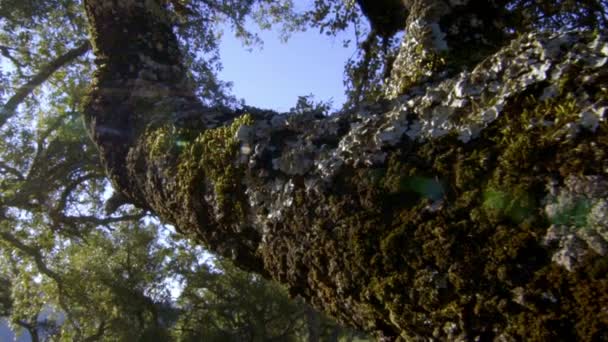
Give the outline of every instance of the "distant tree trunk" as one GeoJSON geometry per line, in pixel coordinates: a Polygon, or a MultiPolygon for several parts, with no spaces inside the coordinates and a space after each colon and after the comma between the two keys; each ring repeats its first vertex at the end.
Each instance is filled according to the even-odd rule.
{"type": "MultiPolygon", "coordinates": [[[[443,43],[445,20],[459,7],[446,7],[432,20],[414,21],[440,2],[417,2],[419,9],[410,9],[408,21],[431,33],[437,50],[412,49],[413,40],[405,43],[394,69],[406,68],[405,81],[395,75],[389,104],[369,104],[356,110],[325,117],[317,113],[283,115],[251,109],[248,113],[205,107],[194,97],[165,8],[155,0],[86,0],[85,4],[90,22],[97,69],[85,112],[86,123],[116,189],[134,204],[149,209],[216,252],[232,258],[239,266],[274,278],[318,308],[346,323],[385,339],[490,340],[589,340],[605,338],[608,330],[608,224],[606,214],[608,191],[608,129],[605,116],[607,108],[607,46],[604,34],[580,32],[524,35],[485,59],[472,70],[449,60],[459,47],[443,43]],[[420,54],[429,60],[412,69],[406,64],[420,54]]],[[[474,41],[492,28],[464,23],[474,41]]]]}

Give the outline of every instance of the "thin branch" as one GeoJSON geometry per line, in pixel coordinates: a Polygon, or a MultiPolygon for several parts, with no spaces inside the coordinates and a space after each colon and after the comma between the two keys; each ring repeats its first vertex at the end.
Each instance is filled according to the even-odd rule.
{"type": "Polygon", "coordinates": [[[0,169],[4,171],[4,173],[8,173],[16,177],[18,179],[17,180],[21,181],[25,180],[25,178],[20,171],[15,168],[12,167],[6,163],[2,161],[0,161],[0,169]]]}
{"type": "Polygon", "coordinates": [[[111,217],[101,218],[94,216],[72,216],[62,215],[57,218],[62,222],[68,224],[78,224],[76,223],[84,224],[107,225],[113,223],[125,221],[138,220],[144,217],[146,213],[139,213],[141,214],[119,216],[117,217],[111,217]]]}
{"type": "Polygon", "coordinates": [[[39,133],[39,136],[37,140],[37,144],[43,144],[46,139],[55,131],[60,127],[66,123],[63,120],[67,118],[68,116],[74,114],[70,112],[65,113],[57,116],[54,122],[47,127],[47,129],[39,133]]]}
{"type": "Polygon", "coordinates": [[[59,213],[64,211],[67,204],[67,200],[74,190],[81,184],[86,181],[98,178],[103,178],[105,175],[94,173],[89,173],[77,178],[66,186],[62,193],[61,192],[60,198],[57,204],[53,210],[54,211],[59,213]]]}
{"type": "Polygon", "coordinates": [[[34,259],[34,261],[39,271],[43,274],[56,281],[58,285],[62,283],[62,280],[58,273],[48,268],[44,261],[43,256],[41,253],[39,248],[27,245],[21,241],[16,237],[10,233],[2,231],[0,233],[0,237],[7,241],[11,245],[34,259]]]}
{"type": "Polygon", "coordinates": [[[8,232],[0,232],[0,238],[2,238],[12,246],[33,258],[39,272],[51,278],[57,285],[59,293],[59,304],[61,308],[66,314],[67,319],[79,335],[81,334],[81,330],[75,320],[69,306],[65,301],[64,294],[65,296],[65,290],[63,281],[58,273],[50,269],[45,263],[39,248],[30,246],[22,242],[15,236],[8,232]]]}
{"type": "Polygon", "coordinates": [[[17,106],[23,102],[27,96],[31,94],[33,90],[44,82],[56,71],[60,68],[89,51],[91,47],[89,41],[82,41],[78,46],[62,55],[58,57],[40,70],[32,79],[18,89],[14,95],[0,108],[0,128],[4,125],[9,118],[13,116],[17,106]]]}
{"type": "Polygon", "coordinates": [[[54,280],[57,285],[59,292],[59,302],[60,306],[66,313],[67,318],[78,333],[80,330],[75,321],[73,320],[71,311],[65,302],[64,295],[65,291],[62,280],[59,274],[49,268],[45,263],[39,249],[28,245],[22,242],[15,236],[7,232],[0,232],[0,236],[11,245],[34,259],[34,261],[39,271],[43,274],[54,280]]]}
{"type": "Polygon", "coordinates": [[[40,163],[45,163],[47,158],[45,154],[48,149],[48,145],[45,150],[45,141],[50,135],[64,124],[63,119],[67,118],[71,113],[64,113],[66,114],[59,115],[53,123],[49,125],[45,131],[41,132],[36,140],[36,151],[28,170],[26,173],[26,180],[30,180],[35,174],[32,172],[37,169],[40,163]]]}

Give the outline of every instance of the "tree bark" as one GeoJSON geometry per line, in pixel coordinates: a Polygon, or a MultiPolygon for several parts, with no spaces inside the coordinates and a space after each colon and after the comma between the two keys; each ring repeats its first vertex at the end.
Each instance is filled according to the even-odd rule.
{"type": "MultiPolygon", "coordinates": [[[[514,40],[470,70],[442,73],[442,67],[396,91],[390,103],[368,105],[353,111],[324,116],[319,113],[280,114],[250,108],[248,113],[203,107],[193,94],[170,23],[162,5],[156,0],[85,0],[98,69],[85,111],[86,123],[117,191],[134,203],[148,209],[218,253],[232,258],[238,266],[270,276],[314,305],[347,324],[376,333],[383,339],[502,340],[601,339],[608,330],[608,221],[606,217],[608,190],[608,128],[606,123],[608,46],[604,34],[575,32],[529,34],[514,40]]],[[[406,43],[403,62],[415,51],[406,43]]],[[[441,26],[430,26],[441,37],[441,26]]]]}

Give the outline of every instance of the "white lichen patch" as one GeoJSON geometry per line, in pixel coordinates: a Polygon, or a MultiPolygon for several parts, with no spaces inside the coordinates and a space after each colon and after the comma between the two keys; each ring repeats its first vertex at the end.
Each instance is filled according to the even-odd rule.
{"type": "Polygon", "coordinates": [[[276,178],[268,186],[261,189],[248,188],[245,192],[251,206],[255,208],[264,208],[264,211],[255,213],[252,217],[252,222],[259,232],[264,236],[268,229],[268,224],[280,221],[283,217],[284,211],[293,205],[294,199],[294,190],[295,186],[292,180],[286,180],[282,178],[276,178]]]}
{"type": "MultiPolygon", "coordinates": [[[[411,138],[415,137],[419,141],[441,137],[454,131],[462,142],[467,142],[476,138],[483,129],[498,118],[507,100],[534,85],[548,80],[557,81],[564,77],[568,67],[575,63],[583,70],[592,70],[604,67],[607,61],[603,53],[606,42],[601,43],[596,40],[589,44],[582,43],[582,35],[571,32],[559,34],[547,35],[528,35],[490,58],[471,72],[462,72],[458,77],[441,82],[435,85],[429,84],[425,93],[417,98],[406,96],[397,99],[401,104],[400,109],[409,115],[417,117],[419,121],[409,127],[405,133],[411,138]],[[455,113],[470,113],[457,123],[453,119],[455,113]],[[563,52],[562,46],[574,47],[563,52]]],[[[581,110],[579,126],[593,130],[604,118],[605,108],[595,104],[581,110]]],[[[543,91],[542,100],[556,96],[559,92],[557,85],[553,84],[543,91]]],[[[404,124],[395,120],[384,125],[386,132],[391,125],[397,128],[402,128],[404,124]]],[[[386,117],[390,119],[405,117],[392,115],[386,117]]],[[[386,141],[384,132],[379,141],[386,141]]],[[[572,127],[572,132],[578,132],[578,127],[572,127]]],[[[580,99],[581,105],[586,102],[580,99]]],[[[582,97],[583,92],[577,96],[582,97]]]]}
{"type": "Polygon", "coordinates": [[[551,224],[544,237],[544,244],[553,250],[552,261],[564,267],[569,271],[574,271],[586,255],[592,252],[603,256],[608,253],[608,181],[600,176],[569,176],[565,181],[563,186],[559,187],[554,184],[549,185],[549,194],[545,200],[545,212],[551,224]]]}
{"type": "Polygon", "coordinates": [[[281,180],[275,181],[270,193],[272,195],[267,200],[268,213],[265,219],[268,222],[275,222],[280,221],[283,217],[284,211],[292,206],[294,199],[294,190],[295,186],[292,180],[285,181],[281,180]]]}
{"type": "Polygon", "coordinates": [[[415,18],[408,23],[405,30],[407,34],[404,38],[394,64],[390,79],[385,90],[387,97],[394,98],[402,92],[403,88],[407,88],[411,85],[427,79],[432,76],[435,71],[436,63],[440,61],[440,54],[448,50],[448,45],[446,39],[446,34],[442,31],[438,22],[440,14],[448,9],[442,8],[437,8],[435,15],[431,15],[424,18],[415,18]]]}
{"type": "Polygon", "coordinates": [[[604,106],[600,106],[599,104],[595,104],[583,110],[580,114],[579,125],[593,132],[597,129],[600,123],[606,120],[606,112],[608,111],[608,107],[604,106]]]}

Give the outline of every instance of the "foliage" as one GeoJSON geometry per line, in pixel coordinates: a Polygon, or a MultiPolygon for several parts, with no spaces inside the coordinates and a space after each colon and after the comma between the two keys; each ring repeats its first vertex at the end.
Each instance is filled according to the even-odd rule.
{"type": "Polygon", "coordinates": [[[175,338],[180,341],[283,341],[294,340],[302,329],[305,322],[301,320],[304,305],[288,300],[284,290],[274,284],[269,283],[257,275],[249,274],[239,270],[227,262],[219,261],[216,265],[218,269],[213,269],[207,265],[200,265],[198,270],[183,274],[188,280],[179,304],[187,312],[179,318],[175,331],[175,338]]]}
{"type": "Polygon", "coordinates": [[[217,259],[211,264],[201,264],[191,269],[181,269],[180,276],[187,284],[178,302],[184,314],[180,316],[173,332],[173,337],[179,341],[300,341],[307,335],[311,328],[318,330],[320,337],[329,341],[343,335],[347,340],[359,334],[341,328],[306,305],[299,299],[295,301],[288,298],[285,290],[280,286],[265,279],[258,275],[244,272],[238,269],[228,261],[217,259]]]}
{"type": "Polygon", "coordinates": [[[498,3],[509,11],[509,16],[507,22],[508,28],[519,32],[524,32],[534,28],[540,28],[550,30],[562,29],[565,27],[575,29],[583,29],[587,30],[598,29],[606,29],[608,26],[608,1],[604,0],[556,0],[549,1],[547,0],[536,1],[524,0],[503,0],[498,3]]]}

